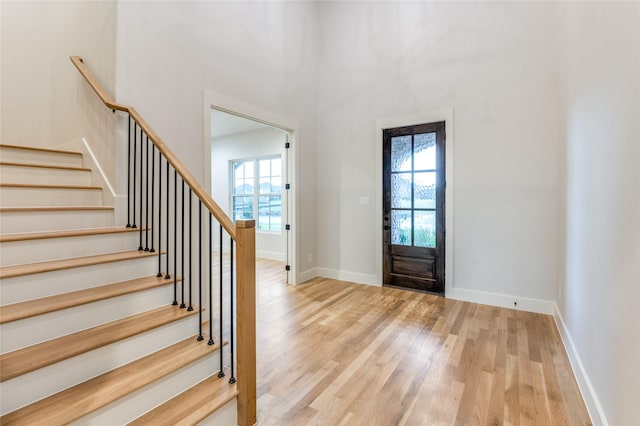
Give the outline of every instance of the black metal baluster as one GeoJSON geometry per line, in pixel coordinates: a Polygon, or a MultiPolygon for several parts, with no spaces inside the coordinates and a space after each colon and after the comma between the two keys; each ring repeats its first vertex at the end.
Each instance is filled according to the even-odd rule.
{"type": "Polygon", "coordinates": [[[130,212],[131,196],[130,198],[131,192],[131,117],[129,114],[128,119],[128,160],[127,169],[128,167],[127,174],[127,202],[128,200],[127,207],[127,223],[126,228],[131,228],[131,219],[130,212]]]}
{"type": "Polygon", "coordinates": [[[144,251],[149,252],[149,138],[146,134],[146,164],[145,173],[146,183],[146,191],[145,202],[146,206],[145,213],[145,229],[146,227],[145,236],[145,247],[144,251]]]}
{"type": "MultiPolygon", "coordinates": [[[[167,249],[165,254],[166,268],[165,279],[170,279],[171,277],[169,271],[170,271],[169,266],[170,241],[169,236],[170,238],[170,167],[168,159],[166,159],[166,185],[167,193],[166,216],[166,231],[167,249]]],[[[177,305],[177,296],[174,287],[174,298],[173,305],[177,305]]]]}
{"type": "Polygon", "coordinates": [[[177,305],[177,270],[178,272],[177,263],[177,253],[178,249],[177,230],[177,204],[178,200],[177,193],[177,171],[174,167],[174,241],[174,260],[173,264],[174,272],[173,279],[174,277],[174,298],[173,305],[177,305]]]}
{"type": "Polygon", "coordinates": [[[184,272],[185,258],[185,219],[184,221],[185,215],[185,183],[182,179],[182,221],[181,225],[182,235],[182,249],[181,256],[182,254],[181,268],[182,272],[181,291],[181,301],[180,308],[185,308],[186,306],[184,302],[185,300],[185,276],[184,272]]]}
{"type": "Polygon", "coordinates": [[[187,309],[189,311],[193,311],[192,296],[192,234],[192,204],[193,206],[192,197],[192,190],[190,187],[189,192],[189,305],[187,309]]]}
{"type": "Polygon", "coordinates": [[[161,239],[162,231],[162,225],[161,221],[162,215],[162,156],[160,151],[158,152],[159,176],[159,206],[158,210],[159,214],[158,229],[159,229],[158,236],[159,240],[158,249],[158,272],[157,276],[158,278],[162,277],[161,268],[162,259],[161,261],[162,245],[161,246],[162,237],[161,239]]]}
{"type": "MultiPolygon", "coordinates": [[[[219,292],[219,298],[220,328],[220,332],[219,337],[222,343],[224,341],[223,336],[223,269],[223,229],[222,225],[219,225],[219,292]]],[[[220,354],[220,369],[218,375],[219,379],[220,378],[224,377],[223,352],[224,352],[221,347],[220,354]]]]}
{"type": "Polygon", "coordinates": [[[140,128],[140,198],[139,205],[140,209],[139,232],[139,245],[138,250],[141,251],[143,250],[142,241],[142,235],[144,226],[143,225],[143,158],[144,154],[143,135],[143,131],[141,126],[140,128]]]}
{"type": "Polygon", "coordinates": [[[234,317],[234,253],[234,242],[233,238],[230,238],[230,326],[230,347],[231,369],[231,376],[228,382],[232,384],[236,382],[235,376],[234,365],[234,355],[235,351],[234,342],[234,326],[235,322],[234,317]]]}
{"type": "Polygon", "coordinates": [[[133,175],[132,190],[133,188],[132,195],[132,205],[133,209],[132,219],[133,223],[131,224],[131,228],[137,228],[135,223],[136,209],[136,187],[135,183],[136,175],[136,169],[137,147],[137,122],[134,121],[133,142],[134,142],[133,147],[133,170],[132,177],[133,175]]]}
{"type": "Polygon", "coordinates": [[[213,332],[213,285],[212,276],[213,272],[212,255],[212,215],[209,211],[209,230],[208,234],[209,240],[209,300],[209,337],[208,345],[214,345],[213,332]]]}
{"type": "Polygon", "coordinates": [[[203,201],[199,200],[199,208],[198,212],[199,218],[199,243],[198,252],[199,274],[199,334],[197,340],[200,341],[204,339],[202,332],[202,202],[203,201]]]}
{"type": "Polygon", "coordinates": [[[155,200],[155,144],[152,144],[152,152],[151,156],[152,160],[151,185],[151,230],[150,228],[151,236],[151,245],[150,252],[155,252],[154,245],[154,236],[155,200]]]}

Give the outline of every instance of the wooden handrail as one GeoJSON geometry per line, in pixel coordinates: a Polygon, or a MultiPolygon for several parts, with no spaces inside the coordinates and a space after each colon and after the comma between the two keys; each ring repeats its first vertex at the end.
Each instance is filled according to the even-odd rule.
{"type": "Polygon", "coordinates": [[[182,178],[200,200],[233,239],[236,240],[236,227],[233,222],[193,176],[151,127],[133,107],[114,102],[99,84],[86,67],[81,57],[77,56],[70,56],[72,62],[96,94],[107,108],[120,111],[127,112],[132,118],[142,129],[156,147],[182,178]]]}

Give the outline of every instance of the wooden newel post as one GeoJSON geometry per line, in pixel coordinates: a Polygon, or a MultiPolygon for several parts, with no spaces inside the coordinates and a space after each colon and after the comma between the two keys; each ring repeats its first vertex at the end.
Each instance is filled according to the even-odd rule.
{"type": "Polygon", "coordinates": [[[257,423],[256,384],[256,285],[255,252],[255,220],[237,220],[236,225],[236,231],[237,257],[236,261],[237,325],[237,387],[238,391],[237,408],[237,418],[239,426],[251,426],[257,423]]]}

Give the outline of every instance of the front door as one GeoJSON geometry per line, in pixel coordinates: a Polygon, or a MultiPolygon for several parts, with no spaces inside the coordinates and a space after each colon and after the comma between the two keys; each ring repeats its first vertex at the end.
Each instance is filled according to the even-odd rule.
{"type": "Polygon", "coordinates": [[[384,193],[383,226],[383,284],[444,294],[445,234],[445,122],[439,122],[384,130],[383,135],[383,189],[384,193]]]}

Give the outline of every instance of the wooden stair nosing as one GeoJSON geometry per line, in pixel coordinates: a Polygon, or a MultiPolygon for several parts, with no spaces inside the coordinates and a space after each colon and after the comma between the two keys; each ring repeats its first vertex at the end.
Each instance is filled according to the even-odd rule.
{"type": "Polygon", "coordinates": [[[74,190],[80,190],[101,191],[103,188],[99,186],[73,185],[61,185],[55,184],[51,185],[47,184],[33,184],[11,183],[0,183],[0,188],[14,188],[31,189],[35,189],[74,190]]]}
{"type": "Polygon", "coordinates": [[[51,426],[67,424],[86,415],[155,381],[219,349],[219,338],[215,345],[207,345],[207,339],[198,342],[195,335],[182,341],[149,355],[60,392],[0,417],[0,422],[3,426],[30,424],[46,424],[51,426]]]}
{"type": "Polygon", "coordinates": [[[40,212],[63,211],[89,211],[93,210],[100,211],[111,210],[112,212],[115,208],[112,206],[23,206],[21,207],[0,207],[0,213],[7,212],[5,213],[20,212],[40,212]]]}
{"type": "MultiPolygon", "coordinates": [[[[31,240],[48,239],[72,237],[88,236],[135,232],[139,232],[140,228],[127,228],[123,226],[117,227],[110,227],[94,228],[78,229],[55,231],[33,232],[9,234],[0,234],[0,243],[7,242],[27,241],[31,240]]],[[[143,228],[142,231],[148,231],[150,228],[143,228]]]]}
{"type": "Polygon", "coordinates": [[[17,149],[19,150],[34,151],[52,153],[72,155],[83,156],[82,152],[56,149],[26,146],[15,145],[5,144],[0,144],[0,148],[17,149]]]}
{"type": "Polygon", "coordinates": [[[49,272],[94,265],[156,256],[158,252],[148,252],[136,250],[128,251],[62,259],[26,264],[6,266],[0,268],[0,279],[29,275],[40,273],[49,272]]]}
{"type": "Polygon", "coordinates": [[[172,305],[168,305],[84,330],[0,355],[0,382],[2,382],[73,357],[110,344],[199,313],[199,309],[196,305],[194,310],[190,311],[172,305]]]}
{"type": "MultiPolygon", "coordinates": [[[[162,278],[154,276],[139,278],[75,291],[16,303],[8,305],[0,306],[0,324],[7,323],[69,308],[99,301],[174,283],[174,278],[165,279],[163,274],[162,278]]],[[[176,277],[175,281],[182,281],[182,277],[176,277]]]]}
{"type": "Polygon", "coordinates": [[[20,167],[29,168],[36,168],[49,169],[62,170],[73,171],[86,172],[90,172],[93,170],[90,168],[82,167],[66,166],[54,165],[35,163],[30,163],[14,162],[10,161],[8,162],[4,161],[0,161],[0,166],[20,167]]]}
{"type": "Polygon", "coordinates": [[[216,373],[171,399],[146,413],[128,424],[128,426],[142,426],[146,425],[163,426],[185,426],[197,424],[211,414],[238,395],[237,384],[228,384],[229,371],[225,370],[225,377],[219,378],[216,373]]]}

